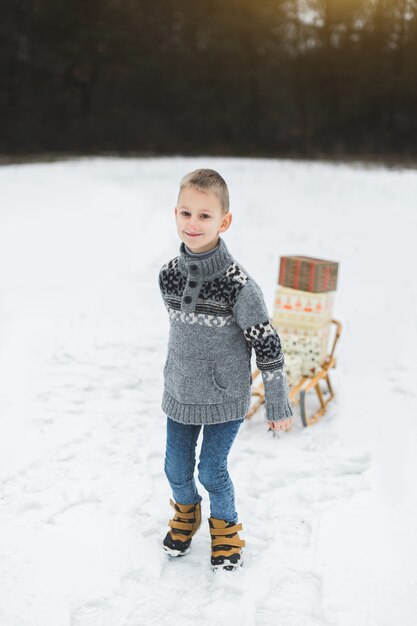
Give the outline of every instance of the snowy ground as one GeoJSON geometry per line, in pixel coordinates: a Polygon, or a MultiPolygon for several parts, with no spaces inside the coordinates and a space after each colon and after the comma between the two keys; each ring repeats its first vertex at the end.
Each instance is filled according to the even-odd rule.
{"type": "Polygon", "coordinates": [[[417,337],[416,234],[417,172],[270,160],[194,158],[141,159],[91,159],[51,164],[0,167],[0,625],[5,626],[146,626],[150,624],[279,626],[415,626],[417,615],[416,361],[417,337]],[[169,487],[164,474],[165,417],[159,408],[169,323],[156,281],[161,264],[178,253],[179,244],[172,215],[180,177],[199,165],[218,169],[229,182],[233,223],[224,238],[230,250],[259,283],[271,308],[280,254],[307,254],[341,261],[335,315],[344,324],[332,380],[338,395],[322,422],[306,430],[297,418],[292,431],[273,437],[266,429],[263,410],[242,426],[229,460],[246,547],[245,566],[240,572],[213,574],[209,566],[208,497],[202,486],[203,522],[187,558],[172,561],[159,548],[171,513],[169,487]]]}

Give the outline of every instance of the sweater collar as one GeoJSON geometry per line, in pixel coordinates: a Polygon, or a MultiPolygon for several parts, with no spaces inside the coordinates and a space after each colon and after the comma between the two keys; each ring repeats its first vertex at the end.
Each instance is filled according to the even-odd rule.
{"type": "Polygon", "coordinates": [[[219,236],[220,242],[217,248],[213,254],[206,258],[200,259],[197,257],[192,257],[186,254],[184,241],[180,244],[180,254],[178,262],[178,267],[181,273],[187,276],[189,273],[197,275],[202,275],[205,279],[219,273],[226,269],[233,261],[233,259],[228,250],[222,238],[219,236]]]}
{"type": "Polygon", "coordinates": [[[204,259],[209,257],[213,255],[217,250],[220,244],[220,239],[219,239],[215,247],[210,250],[205,252],[196,253],[192,252],[184,243],[184,248],[187,255],[188,256],[196,258],[204,259]]]}

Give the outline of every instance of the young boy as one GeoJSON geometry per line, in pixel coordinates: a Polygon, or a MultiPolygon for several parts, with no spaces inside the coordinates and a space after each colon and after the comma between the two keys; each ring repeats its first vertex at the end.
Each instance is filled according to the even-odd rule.
{"type": "Polygon", "coordinates": [[[284,430],[290,426],[292,419],[280,340],[270,321],[261,289],[240,263],[234,260],[220,235],[228,229],[232,221],[227,184],[215,170],[199,169],[185,175],[181,181],[175,214],[178,234],[181,240],[180,255],[163,265],[158,276],[161,293],[170,318],[168,353],[164,369],[164,388],[161,408],[167,416],[166,452],[164,469],[175,501],[169,500],[176,513],[169,523],[170,529],[163,541],[163,547],[170,556],[183,556],[189,551],[192,538],[201,524],[201,499],[194,480],[196,443],[203,425],[203,437],[198,469],[199,481],[209,493],[211,514],[208,519],[211,536],[211,564],[213,569],[235,570],[242,564],[242,548],[245,544],[237,532],[242,529],[235,509],[234,488],[227,469],[227,458],[234,440],[250,406],[251,392],[251,352],[254,347],[258,367],[262,373],[265,392],[266,416],[271,429],[284,430]]]}

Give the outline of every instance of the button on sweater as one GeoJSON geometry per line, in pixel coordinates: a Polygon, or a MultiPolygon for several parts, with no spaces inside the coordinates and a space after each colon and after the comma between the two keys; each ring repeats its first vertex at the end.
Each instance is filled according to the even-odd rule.
{"type": "Polygon", "coordinates": [[[219,237],[219,243],[214,250],[200,254],[192,253],[181,243],[180,254],[163,265],[159,273],[159,288],[170,319],[170,328],[167,355],[164,368],[164,387],[161,408],[171,419],[186,424],[214,424],[244,418],[251,405],[251,353],[255,351],[257,366],[261,372],[265,391],[266,419],[274,421],[291,417],[292,411],[288,399],[288,388],[280,339],[271,321],[260,287],[244,268],[231,255],[223,239],[219,237]]]}

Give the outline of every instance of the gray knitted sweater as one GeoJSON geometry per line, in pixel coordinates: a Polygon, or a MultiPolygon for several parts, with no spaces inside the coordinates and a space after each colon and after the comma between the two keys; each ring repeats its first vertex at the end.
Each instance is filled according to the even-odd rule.
{"type": "Polygon", "coordinates": [[[260,287],[242,266],[233,259],[221,237],[212,254],[190,255],[182,242],[179,255],[162,266],[159,275],[159,284],[162,296],[170,318],[170,328],[167,357],[164,368],[164,387],[161,408],[173,420],[187,424],[213,424],[244,418],[251,404],[251,352],[255,350],[257,366],[261,372],[265,391],[266,419],[276,421],[292,416],[292,411],[288,399],[288,390],[280,339],[271,322],[260,287]]]}

